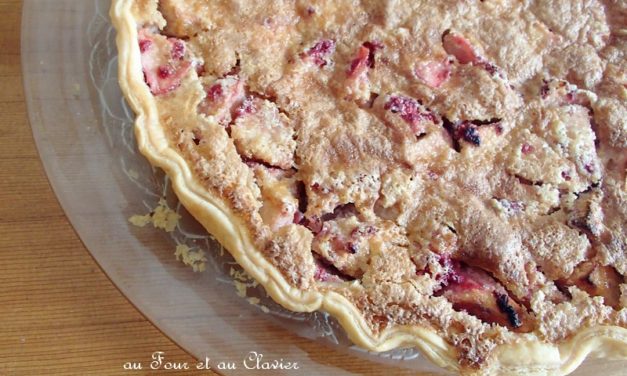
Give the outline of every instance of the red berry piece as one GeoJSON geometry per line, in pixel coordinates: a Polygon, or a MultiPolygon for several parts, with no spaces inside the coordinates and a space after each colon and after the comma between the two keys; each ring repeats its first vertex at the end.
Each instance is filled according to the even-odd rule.
{"type": "Polygon", "coordinates": [[[221,98],[222,98],[223,94],[222,84],[216,84],[212,86],[206,91],[207,93],[207,99],[210,101],[214,102],[221,98]]]}
{"type": "Polygon", "coordinates": [[[171,52],[172,58],[177,60],[181,60],[184,58],[186,49],[184,42],[181,40],[172,38],[169,40],[172,44],[172,48],[171,52]]]}
{"type": "Polygon", "coordinates": [[[244,100],[241,105],[236,111],[236,116],[243,116],[256,113],[257,111],[257,107],[255,106],[255,102],[253,97],[249,96],[247,96],[244,100]]]}
{"type": "Polygon", "coordinates": [[[368,59],[371,51],[367,48],[362,46],[358,51],[357,55],[351,62],[347,73],[349,77],[356,77],[360,76],[367,71],[368,67],[368,59]]]}
{"type": "Polygon", "coordinates": [[[521,152],[524,154],[529,154],[533,152],[534,151],[534,147],[527,143],[523,143],[523,144],[521,147],[521,152]]]}
{"type": "Polygon", "coordinates": [[[487,71],[492,76],[498,75],[503,76],[497,66],[481,57],[476,51],[475,47],[464,37],[447,31],[443,36],[442,41],[443,43],[443,47],[448,54],[454,56],[460,64],[471,64],[475,66],[480,67],[487,71]]]}
{"type": "Polygon", "coordinates": [[[377,51],[384,48],[384,46],[381,42],[377,41],[366,41],[368,42],[364,42],[362,46],[368,49],[369,51],[368,58],[366,63],[369,68],[374,68],[375,66],[375,55],[377,51]]]}
{"type": "Polygon", "coordinates": [[[443,269],[443,274],[437,274],[433,277],[443,285],[447,286],[451,284],[461,284],[463,281],[463,277],[460,273],[461,270],[459,262],[453,260],[447,255],[438,255],[438,262],[443,269]]]}
{"type": "Polygon", "coordinates": [[[548,81],[543,79],[543,83],[540,89],[540,95],[542,99],[546,99],[549,96],[550,90],[549,86],[548,81]]]}
{"type": "Polygon", "coordinates": [[[316,182],[311,185],[312,192],[313,191],[319,194],[325,195],[330,193],[330,192],[329,188],[325,187],[320,184],[316,182]]]}
{"type": "Polygon", "coordinates": [[[380,42],[374,41],[369,41],[363,43],[360,47],[355,58],[351,62],[347,73],[349,77],[354,78],[358,77],[365,73],[370,68],[374,68],[375,64],[375,57],[376,51],[385,48],[380,42]]]}
{"type": "Polygon", "coordinates": [[[145,53],[146,52],[152,47],[153,43],[151,40],[147,39],[143,39],[139,41],[140,51],[141,53],[145,53]]]}
{"type": "Polygon", "coordinates": [[[309,58],[313,63],[321,68],[325,66],[330,63],[329,56],[335,52],[336,45],[334,40],[329,39],[325,39],[319,41],[312,47],[306,51],[300,56],[303,58],[309,58]]]}
{"type": "Polygon", "coordinates": [[[453,140],[453,145],[456,151],[460,151],[460,147],[459,140],[463,140],[473,145],[477,146],[481,146],[481,138],[479,133],[477,129],[478,125],[470,121],[464,121],[453,123],[446,119],[444,119],[444,126],[450,135],[453,140]]]}
{"type": "Polygon", "coordinates": [[[205,86],[206,96],[199,105],[199,112],[208,116],[215,116],[219,123],[226,125],[230,123],[234,116],[237,116],[237,110],[239,109],[246,97],[244,82],[236,76],[228,76],[218,80],[209,86],[205,86]]]}
{"type": "Polygon", "coordinates": [[[158,72],[159,78],[164,79],[170,78],[174,73],[175,72],[173,67],[169,65],[163,65],[158,68],[158,72]]]}
{"type": "Polygon", "coordinates": [[[480,60],[474,48],[467,39],[463,37],[450,32],[446,32],[443,37],[443,46],[446,52],[450,55],[455,56],[458,61],[462,64],[476,63],[480,60]]]}
{"type": "Polygon", "coordinates": [[[450,62],[446,60],[442,62],[432,61],[422,63],[417,66],[414,71],[415,75],[424,82],[424,83],[433,88],[438,88],[449,78],[451,74],[450,62]]]}
{"type": "Polygon", "coordinates": [[[384,109],[398,115],[407,123],[411,126],[414,132],[421,130],[421,123],[425,121],[430,121],[435,123],[437,120],[434,114],[424,109],[418,101],[412,98],[403,96],[391,96],[384,106],[384,109]]]}
{"type": "Polygon", "coordinates": [[[495,65],[487,61],[482,61],[476,64],[484,68],[490,75],[494,76],[500,73],[498,67],[495,65]]]}
{"type": "Polygon", "coordinates": [[[567,171],[562,171],[561,175],[564,180],[567,181],[569,181],[573,178],[569,175],[571,174],[567,171]]]}
{"type": "Polygon", "coordinates": [[[166,94],[178,88],[181,84],[183,78],[192,66],[191,62],[184,59],[185,49],[185,45],[183,41],[175,38],[167,38],[162,35],[153,33],[150,29],[143,29],[139,31],[139,47],[141,54],[141,58],[142,66],[146,82],[154,95],[161,95],[166,94]]]}

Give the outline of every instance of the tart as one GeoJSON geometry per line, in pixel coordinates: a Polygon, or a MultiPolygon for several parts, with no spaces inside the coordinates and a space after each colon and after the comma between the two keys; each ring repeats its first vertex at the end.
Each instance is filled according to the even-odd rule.
{"type": "Polygon", "coordinates": [[[623,1],[472,1],[373,1],[339,0],[302,1],[114,0],[111,13],[118,35],[120,86],[136,114],[137,146],[152,164],[166,170],[183,205],[219,240],[245,270],[282,306],[298,312],[324,310],[337,318],[356,345],[377,352],[414,345],[439,366],[464,373],[567,374],[588,357],[627,358],[627,228],[627,77],[627,9],[623,1]]]}

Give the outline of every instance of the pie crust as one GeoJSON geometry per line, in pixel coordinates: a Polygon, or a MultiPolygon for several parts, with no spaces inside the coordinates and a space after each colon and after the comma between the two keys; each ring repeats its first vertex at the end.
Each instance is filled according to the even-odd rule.
{"type": "MultiPolygon", "coordinates": [[[[245,93],[240,77],[259,73],[263,62],[214,75],[214,84],[202,87],[212,51],[201,51],[200,37],[218,57],[209,66],[217,72],[229,56],[215,45],[214,33],[233,26],[227,21],[204,25],[210,6],[201,0],[113,0],[111,17],[118,33],[120,87],[137,116],[135,128],[139,150],[154,165],[166,171],[182,204],[233,256],[276,302],[295,312],[327,311],[339,321],[353,342],[376,353],[402,347],[416,347],[434,363],[452,371],[487,374],[568,374],[588,358],[627,359],[627,298],[625,245],[627,132],[625,100],[627,33],[625,6],[613,1],[562,2],[558,1],[433,2],[399,1],[408,11],[399,14],[391,2],[230,2],[244,8],[255,3],[269,14],[258,26],[280,30],[309,17],[336,17],[318,25],[341,25],[330,39],[307,40],[288,60],[286,71],[319,70],[344,82],[341,108],[359,119],[344,118],[348,127],[374,112],[384,130],[368,134],[375,140],[391,140],[396,164],[436,155],[454,174],[412,167],[376,177],[378,203],[358,201],[369,192],[351,195],[354,202],[315,197],[321,184],[304,188],[310,196],[309,208],[304,214],[282,199],[294,193],[280,184],[292,179],[293,134],[284,132],[298,106],[276,99],[296,84],[263,70],[250,84],[252,114],[262,113],[262,122],[247,116],[246,97],[234,113],[206,101],[218,81],[220,99],[245,93]],[[429,202],[427,187],[408,192],[416,173],[424,179],[445,180],[452,191],[443,205],[432,207],[417,229],[434,215],[454,219],[437,227],[423,226],[435,240],[425,245],[398,231],[399,223],[410,223],[407,195],[429,202]],[[374,64],[391,72],[409,61],[392,49],[413,47],[412,33],[429,37],[434,17],[443,17],[438,23],[440,49],[412,66],[402,79],[413,85],[382,94],[374,64]],[[501,165],[510,176],[498,176],[516,189],[494,188],[494,176],[479,164],[476,179],[464,172],[476,166],[454,167],[449,160],[462,158],[501,165]],[[472,17],[497,14],[497,19],[483,24],[483,35],[450,20],[457,11],[472,17]],[[365,240],[369,254],[361,261],[351,242],[332,248],[346,226],[365,240]],[[354,22],[379,23],[370,34],[380,37],[365,41],[341,27],[348,13],[354,22]],[[265,3],[300,8],[297,21],[263,9],[265,3]],[[354,41],[353,54],[341,59],[350,48],[334,40],[344,35],[343,43],[354,41]],[[283,213],[313,215],[286,223],[283,213]],[[511,155],[482,151],[491,147],[508,151],[520,139],[511,155]],[[378,205],[377,219],[361,212],[378,205]],[[356,226],[354,222],[375,223],[376,230],[356,226]],[[430,154],[429,147],[450,149],[443,154],[430,154]],[[482,179],[488,182],[491,198],[485,199],[482,179]],[[258,124],[270,124],[263,134],[254,133],[258,124]],[[417,255],[407,250],[422,246],[430,249],[417,255]],[[239,162],[220,166],[233,154],[239,162]],[[496,228],[498,223],[509,223],[511,231],[496,228]],[[422,15],[415,24],[402,17],[422,15]],[[162,62],[164,47],[172,55],[162,62]],[[315,259],[309,248],[317,241],[315,259]],[[472,253],[475,247],[493,254],[472,253]],[[264,146],[277,145],[269,154],[264,146]],[[417,150],[412,144],[427,141],[417,150]],[[272,96],[263,90],[272,86],[272,96]]],[[[313,115],[319,121],[332,121],[337,108],[313,115]]],[[[367,152],[386,159],[379,146],[374,140],[367,152]]]]}

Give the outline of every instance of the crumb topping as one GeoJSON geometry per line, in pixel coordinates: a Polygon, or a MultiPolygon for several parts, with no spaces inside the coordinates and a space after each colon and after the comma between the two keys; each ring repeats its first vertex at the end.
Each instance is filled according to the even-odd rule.
{"type": "MultiPolygon", "coordinates": [[[[459,350],[460,365],[477,368],[487,364],[496,347],[530,333],[548,341],[562,341],[588,325],[605,324],[626,326],[625,287],[627,236],[627,147],[626,70],[627,34],[617,14],[624,11],[618,2],[595,0],[572,2],[544,0],[518,1],[275,1],[135,0],[132,8],[138,23],[138,50],[147,87],[154,95],[169,143],[192,166],[194,177],[235,212],[265,256],[297,290],[336,291],[358,306],[375,334],[393,325],[422,325],[433,329],[459,350]]],[[[139,225],[173,222],[166,212],[130,220],[139,225]]]]}

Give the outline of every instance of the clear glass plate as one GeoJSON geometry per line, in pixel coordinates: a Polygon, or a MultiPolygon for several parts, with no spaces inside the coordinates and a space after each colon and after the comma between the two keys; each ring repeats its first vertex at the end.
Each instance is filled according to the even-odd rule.
{"type": "MultiPolygon", "coordinates": [[[[106,273],[131,302],[159,328],[185,349],[201,360],[208,356],[214,369],[218,361],[235,362],[239,369],[219,372],[230,375],[246,374],[242,361],[253,351],[264,356],[264,360],[280,360],[299,363],[301,374],[355,375],[443,373],[410,348],[381,354],[372,354],[352,346],[335,320],[323,313],[299,314],[286,311],[266,297],[262,288],[240,277],[241,270],[229,256],[177,202],[163,173],[152,168],[138,152],[135,146],[131,112],[125,103],[117,83],[117,62],[113,31],[108,18],[109,0],[24,0],[22,32],[22,57],[25,87],[31,124],[43,164],[59,201],[83,242],[106,273]],[[129,216],[149,213],[163,196],[170,207],[183,217],[174,232],[168,233],[149,227],[139,228],[128,223],[129,216]],[[203,250],[207,259],[205,272],[195,273],[174,258],[174,250],[181,243],[196,251],[203,250]],[[246,297],[238,296],[235,284],[245,285],[246,297]]],[[[601,372],[611,374],[610,362],[596,362],[579,369],[578,373],[601,372]]],[[[278,375],[295,371],[272,371],[278,375]]]]}

